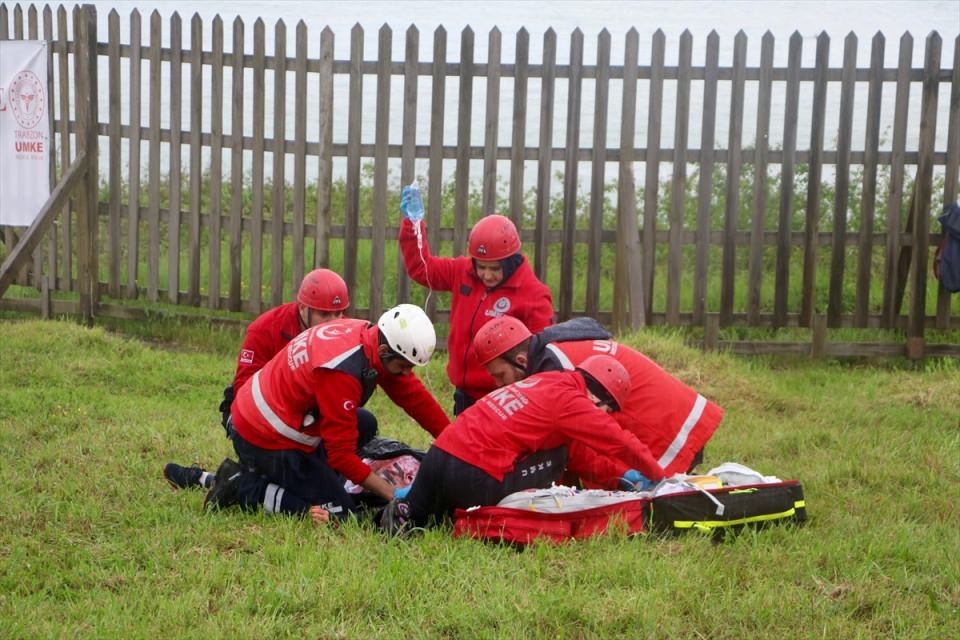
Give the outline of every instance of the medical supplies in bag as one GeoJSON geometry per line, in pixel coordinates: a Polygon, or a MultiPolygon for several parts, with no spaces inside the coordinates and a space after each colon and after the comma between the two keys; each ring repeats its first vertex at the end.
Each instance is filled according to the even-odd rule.
{"type": "Polygon", "coordinates": [[[563,486],[554,486],[547,489],[534,489],[510,494],[495,506],[487,506],[456,510],[453,536],[468,537],[525,545],[541,539],[554,542],[582,539],[614,531],[630,535],[641,532],[644,527],[644,512],[646,500],[640,492],[581,490],[563,486]]]}
{"type": "Polygon", "coordinates": [[[778,523],[803,523],[806,519],[806,504],[800,482],[765,475],[737,463],[725,463],[702,476],[676,475],[661,481],[651,491],[641,492],[582,490],[562,486],[518,492],[505,497],[498,505],[459,510],[455,513],[454,536],[491,540],[523,545],[539,540],[554,542],[580,539],[607,533],[635,534],[646,531],[656,533],[679,533],[691,531],[712,534],[716,540],[743,527],[759,528],[778,523]]]}

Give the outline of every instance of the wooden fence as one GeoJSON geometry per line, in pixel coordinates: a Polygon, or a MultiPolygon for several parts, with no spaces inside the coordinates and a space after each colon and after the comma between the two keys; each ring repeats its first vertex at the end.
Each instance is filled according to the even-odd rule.
{"type": "MultiPolygon", "coordinates": [[[[873,327],[907,329],[909,355],[923,354],[925,328],[960,329],[960,305],[930,277],[935,200],[956,201],[960,155],[960,35],[946,67],[941,60],[942,39],[935,31],[926,38],[923,68],[912,68],[913,37],[903,34],[896,68],[884,67],[885,37],[874,36],[868,68],[857,57],[857,36],[844,38],[842,68],[829,67],[830,37],[817,37],[814,67],[802,65],[802,35],[790,37],[786,67],[774,66],[775,40],[769,33],[762,37],[759,66],[747,66],[748,40],[742,32],[734,38],[732,62],[721,65],[718,34],[708,36],[703,67],[692,65],[693,36],[681,34],[677,65],[666,65],[666,37],[657,30],[649,40],[649,63],[640,64],[641,38],[636,29],[626,33],[623,61],[611,61],[611,35],[604,30],[596,38],[596,64],[584,64],[585,36],[577,29],[570,37],[568,61],[558,61],[558,34],[546,31],[540,61],[531,61],[529,32],[516,33],[514,60],[501,60],[502,34],[488,33],[487,60],[475,60],[475,32],[460,33],[459,62],[447,61],[447,32],[433,32],[431,61],[420,60],[420,34],[414,26],[404,32],[405,58],[392,60],[393,31],[379,29],[377,60],[364,59],[364,30],[350,31],[350,56],[336,60],[331,29],[311,38],[303,21],[295,26],[291,51],[285,22],[274,25],[272,53],[266,52],[266,27],[260,19],[253,24],[252,51],[245,50],[247,23],[190,19],[187,37],[180,17],[127,15],[128,39],[121,41],[121,15],[111,10],[104,38],[94,7],[0,7],[0,38],[49,40],[52,174],[62,212],[35,234],[7,228],[0,296],[12,279],[41,291],[40,299],[2,298],[0,308],[83,312],[87,315],[130,315],[133,298],[254,314],[285,300],[308,268],[328,265],[341,271],[359,305],[353,312],[374,317],[389,304],[408,299],[412,292],[399,261],[386,259],[396,234],[398,185],[414,181],[417,160],[425,164],[428,240],[437,252],[464,253],[470,223],[499,207],[517,223],[537,274],[552,285],[559,319],[586,313],[619,327],[659,324],[705,326],[705,347],[715,346],[718,326],[811,327],[873,327]],[[98,135],[82,142],[90,170],[79,191],[63,187],[80,152],[84,117],[92,117],[98,135]],[[782,143],[770,145],[772,103],[783,99],[782,143]],[[474,92],[485,88],[481,141],[474,140],[474,92]],[[829,87],[840,90],[837,130],[827,132],[829,87]],[[908,110],[916,102],[921,110],[915,148],[908,148],[908,110]],[[444,136],[451,122],[447,81],[456,80],[455,141],[444,136]],[[429,85],[429,123],[418,123],[424,81],[429,85]],[[391,118],[391,92],[402,87],[402,116],[391,118]],[[79,290],[90,299],[81,305],[50,293],[79,290]],[[611,114],[619,114],[618,140],[608,140],[611,114]],[[947,129],[946,152],[936,150],[936,131],[947,129]],[[85,201],[99,202],[90,220],[80,218],[85,201]],[[699,122],[699,149],[688,143],[693,122],[699,122]],[[334,120],[346,118],[345,136],[336,141],[334,120]],[[512,112],[501,108],[501,91],[512,93],[512,112]],[[744,122],[753,119],[755,140],[744,140],[744,122]],[[882,127],[892,128],[892,146],[881,146],[882,127]],[[882,95],[895,91],[894,108],[884,111],[882,95]],[[617,186],[614,203],[604,198],[608,180],[617,186]],[[756,113],[745,110],[745,96],[756,94],[756,113]],[[799,121],[809,122],[809,139],[799,140],[799,121]],[[79,37],[85,33],[96,55],[86,55],[79,37]],[[858,87],[867,87],[867,104],[855,103],[858,87]],[[852,135],[859,127],[866,132],[860,149],[852,135]],[[589,171],[589,188],[580,188],[580,171],[589,171]],[[363,101],[371,82],[378,99],[363,101]],[[336,163],[342,164],[342,182],[333,180],[336,163]],[[537,132],[538,145],[528,144],[528,130],[537,132]],[[673,144],[660,138],[672,124],[673,144]],[[809,106],[799,96],[813,90],[809,106]]],[[[432,300],[430,311],[440,323],[448,316],[432,300]]]]}

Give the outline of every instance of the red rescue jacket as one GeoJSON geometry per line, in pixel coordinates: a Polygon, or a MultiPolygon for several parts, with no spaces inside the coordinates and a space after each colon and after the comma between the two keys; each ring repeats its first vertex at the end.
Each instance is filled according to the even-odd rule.
{"type": "Polygon", "coordinates": [[[257,371],[261,368],[303,330],[296,302],[290,302],[271,309],[258,316],[247,328],[238,356],[235,376],[232,385],[235,392],[257,371]]]}
{"type": "Polygon", "coordinates": [[[449,258],[431,256],[424,232],[422,258],[413,224],[405,218],[400,225],[399,242],[407,274],[418,283],[433,290],[451,292],[451,306],[447,344],[448,356],[447,374],[452,384],[476,400],[496,388],[495,382],[478,359],[472,347],[473,336],[480,327],[491,319],[505,315],[517,317],[535,334],[550,325],[553,319],[552,297],[549,288],[537,279],[526,258],[511,276],[495,288],[488,290],[477,275],[470,257],[449,258]]]}
{"type": "MultiPolygon", "coordinates": [[[[626,368],[631,377],[631,390],[628,401],[622,411],[611,414],[622,427],[632,433],[647,446],[667,475],[687,471],[695,455],[713,435],[723,417],[723,409],[668,373],[653,361],[634,349],[611,340],[583,340],[547,343],[539,354],[530,354],[530,367],[533,371],[571,369],[591,355],[604,354],[612,356],[626,368]]],[[[588,468],[594,473],[600,469],[601,476],[594,478],[587,474],[581,475],[609,487],[612,479],[619,479],[628,468],[618,461],[612,460],[600,461],[591,460],[588,453],[588,468]]],[[[571,464],[571,471],[578,472],[571,464]]]]}
{"type": "Polygon", "coordinates": [[[623,461],[627,468],[636,468],[652,479],[658,480],[664,477],[663,471],[645,446],[632,434],[622,429],[610,415],[598,409],[586,395],[586,383],[581,375],[568,372],[546,372],[532,376],[489,393],[461,414],[434,442],[434,446],[484,471],[499,481],[513,469],[517,460],[531,453],[565,445],[570,447],[568,465],[574,462],[579,469],[588,466],[591,460],[576,459],[579,450],[592,452],[591,459],[610,458],[623,461]]]}
{"type": "Polygon", "coordinates": [[[356,407],[363,406],[379,384],[392,400],[435,437],[450,423],[448,417],[419,379],[413,374],[393,375],[385,370],[377,353],[379,330],[363,319],[339,319],[318,325],[300,334],[241,387],[233,404],[233,422],[236,432],[252,445],[268,450],[295,449],[308,453],[315,451],[322,441],[331,468],[358,484],[370,474],[370,468],[356,455],[357,429],[356,407]],[[315,420],[311,414],[314,410],[320,414],[315,420]]]}

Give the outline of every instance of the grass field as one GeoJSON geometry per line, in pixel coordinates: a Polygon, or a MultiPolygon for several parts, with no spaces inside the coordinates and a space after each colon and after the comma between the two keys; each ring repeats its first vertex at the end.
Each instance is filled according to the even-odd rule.
{"type": "MultiPolygon", "coordinates": [[[[689,350],[678,337],[650,331],[624,338],[726,409],[726,418],[706,451],[706,468],[730,459],[804,484],[810,520],[805,527],[749,532],[719,545],[704,538],[607,537],[557,546],[540,545],[524,551],[452,538],[447,528],[410,540],[387,540],[362,523],[318,530],[305,521],[231,512],[203,513],[201,492],[171,492],[159,473],[166,460],[214,465],[231,452],[215,413],[241,334],[228,330],[114,326],[121,334],[71,323],[0,320],[0,636],[12,638],[475,638],[960,638],[960,363],[943,360],[856,365],[828,361],[744,359],[689,350]]],[[[425,447],[428,438],[379,392],[368,406],[380,417],[382,433],[425,447]]],[[[426,369],[425,379],[446,407],[451,395],[439,360],[426,369]]]]}

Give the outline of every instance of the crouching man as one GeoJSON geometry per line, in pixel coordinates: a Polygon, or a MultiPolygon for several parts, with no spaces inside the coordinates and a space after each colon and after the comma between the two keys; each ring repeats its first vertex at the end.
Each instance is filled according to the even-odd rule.
{"type": "Polygon", "coordinates": [[[609,414],[620,409],[630,390],[629,376],[623,366],[609,356],[594,356],[583,361],[575,370],[537,374],[489,393],[463,412],[437,439],[429,450],[409,491],[398,490],[399,499],[386,506],[380,520],[381,527],[393,533],[452,515],[454,509],[497,504],[507,494],[525,489],[546,487],[559,479],[568,463],[574,462],[572,445],[616,459],[638,469],[650,479],[663,479],[663,470],[635,436],[623,430],[609,414]]]}
{"type": "MultiPolygon", "coordinates": [[[[704,446],[715,432],[723,417],[723,409],[668,373],[656,363],[638,351],[610,339],[611,335],[597,322],[588,318],[579,318],[552,326],[535,335],[523,324],[507,316],[490,321],[479,329],[474,339],[476,355],[500,386],[513,383],[537,372],[572,369],[596,354],[606,354],[618,361],[629,373],[630,391],[615,418],[622,428],[632,433],[646,446],[667,475],[690,472],[702,459],[704,446]]],[[[628,468],[622,461],[594,456],[588,451],[570,466],[570,471],[594,486],[606,488],[647,488],[649,478],[627,477],[628,468]]]]}
{"type": "Polygon", "coordinates": [[[433,325],[422,309],[414,305],[402,304],[385,312],[375,325],[359,319],[341,319],[322,324],[301,333],[240,388],[232,406],[233,442],[240,464],[228,458],[219,467],[213,487],[206,496],[205,505],[220,508],[238,505],[251,511],[262,505],[267,513],[306,514],[309,510],[314,520],[326,520],[329,516],[342,517],[356,508],[353,500],[344,488],[344,477],[387,500],[393,499],[394,488],[373,472],[357,455],[358,412],[379,385],[392,400],[434,436],[439,436],[450,420],[411,369],[429,362],[435,347],[436,337],[433,325]]]}

